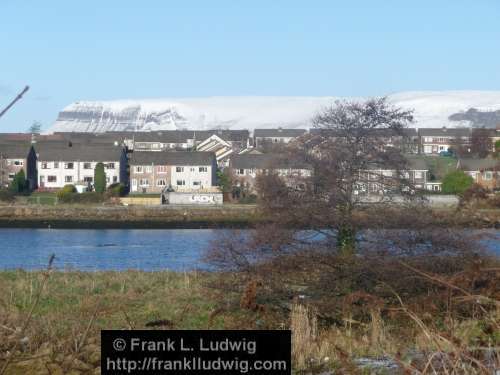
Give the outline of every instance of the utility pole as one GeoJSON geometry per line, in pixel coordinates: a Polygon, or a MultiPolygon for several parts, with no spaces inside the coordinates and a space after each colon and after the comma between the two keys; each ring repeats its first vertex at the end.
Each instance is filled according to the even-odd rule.
{"type": "Polygon", "coordinates": [[[2,117],[17,101],[21,99],[24,94],[29,90],[29,86],[25,86],[21,93],[20,92],[12,102],[0,112],[0,117],[2,117]]]}

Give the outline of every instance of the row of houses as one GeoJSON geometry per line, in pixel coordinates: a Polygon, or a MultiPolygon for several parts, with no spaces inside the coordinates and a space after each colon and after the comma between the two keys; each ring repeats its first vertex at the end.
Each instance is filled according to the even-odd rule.
{"type": "MultiPolygon", "coordinates": [[[[496,141],[500,140],[500,125],[495,129],[471,128],[425,128],[417,129],[413,128],[403,129],[400,133],[396,134],[385,129],[373,130],[373,136],[380,137],[385,145],[399,145],[409,153],[414,154],[438,154],[451,148],[470,148],[474,140],[474,137],[488,139],[490,151],[494,151],[494,145],[496,141]]],[[[254,134],[255,144],[258,149],[269,145],[289,143],[298,138],[309,134],[314,135],[343,136],[339,133],[331,130],[319,129],[314,128],[309,130],[303,129],[286,129],[279,128],[275,129],[255,129],[254,134]]]]}
{"type": "MultiPolygon", "coordinates": [[[[259,174],[266,173],[270,170],[274,170],[290,184],[300,182],[300,177],[309,177],[312,171],[309,166],[293,164],[288,160],[272,154],[245,154],[236,156],[231,159],[230,168],[237,185],[252,193],[256,193],[256,181],[259,174]]],[[[474,182],[492,191],[500,189],[500,161],[493,159],[465,159],[459,159],[446,171],[461,170],[472,177],[474,182]]],[[[433,192],[441,192],[443,175],[434,175],[435,171],[428,159],[415,155],[407,157],[408,170],[404,172],[404,177],[415,189],[433,192]]],[[[367,182],[360,185],[357,194],[384,194],[383,185],[378,182],[380,178],[394,178],[397,171],[374,167],[371,171],[359,171],[370,174],[365,178],[360,178],[367,182]]]]}
{"type": "MultiPolygon", "coordinates": [[[[237,185],[255,193],[255,182],[258,175],[271,169],[275,170],[284,178],[292,183],[310,175],[312,170],[306,165],[299,165],[270,153],[262,153],[256,148],[248,147],[248,138],[239,131],[216,131],[203,133],[204,140],[189,143],[194,147],[184,147],[185,136],[196,138],[195,131],[173,131],[186,133],[178,139],[180,148],[153,147],[154,133],[149,134],[147,143],[140,133],[112,132],[95,134],[89,133],[57,133],[50,135],[10,134],[0,134],[0,186],[7,186],[17,172],[23,169],[32,189],[51,190],[58,189],[67,184],[92,185],[94,181],[94,171],[97,163],[104,163],[107,184],[122,183],[129,186],[131,192],[144,193],[159,193],[166,189],[177,191],[208,190],[217,184],[217,168],[228,169],[237,185]],[[143,144],[135,143],[136,134],[143,144]]],[[[491,190],[499,187],[499,170],[496,161],[491,159],[459,159],[453,167],[467,172],[479,183],[491,190]]],[[[407,175],[417,188],[432,191],[440,191],[441,184],[424,158],[415,155],[408,156],[410,168],[407,175]]],[[[292,132],[284,132],[282,143],[292,142],[296,137],[304,136],[296,129],[292,132]]],[[[360,186],[360,193],[378,193],[377,183],[360,186]]],[[[267,137],[273,134],[268,128],[264,134],[256,129],[255,134],[267,137]]],[[[379,170],[380,175],[389,175],[391,171],[379,170]]],[[[387,141],[398,142],[398,138],[387,141]]],[[[311,130],[312,134],[320,130],[311,130]]],[[[163,137],[158,140],[161,145],[163,137]]]]}

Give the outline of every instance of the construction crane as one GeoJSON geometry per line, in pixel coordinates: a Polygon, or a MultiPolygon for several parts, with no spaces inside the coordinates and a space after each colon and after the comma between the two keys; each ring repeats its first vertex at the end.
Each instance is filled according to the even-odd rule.
{"type": "Polygon", "coordinates": [[[21,99],[24,94],[29,90],[29,86],[25,86],[21,93],[18,94],[11,103],[0,112],[0,117],[2,117],[17,101],[21,99]]]}

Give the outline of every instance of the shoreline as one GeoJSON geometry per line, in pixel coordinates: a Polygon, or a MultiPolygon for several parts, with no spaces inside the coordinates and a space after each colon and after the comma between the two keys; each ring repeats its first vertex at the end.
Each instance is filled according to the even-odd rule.
{"type": "MultiPolygon", "coordinates": [[[[13,205],[9,206],[0,206],[0,228],[69,229],[251,229],[258,225],[266,222],[265,218],[260,215],[255,205],[229,205],[209,207],[177,206],[99,206],[70,205],[64,206],[13,205]]],[[[458,211],[454,209],[434,209],[433,213],[436,227],[459,228],[487,228],[500,229],[500,209],[481,209],[458,211]]],[[[396,229],[409,229],[407,228],[392,228],[396,229]]]]}

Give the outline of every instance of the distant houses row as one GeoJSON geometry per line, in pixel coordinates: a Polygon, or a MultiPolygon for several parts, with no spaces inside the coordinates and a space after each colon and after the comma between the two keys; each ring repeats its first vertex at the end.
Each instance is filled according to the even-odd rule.
{"type": "MultiPolygon", "coordinates": [[[[255,129],[252,139],[247,130],[177,131],[82,133],[56,133],[48,135],[16,134],[5,133],[0,135],[0,186],[6,186],[22,168],[32,189],[49,190],[58,189],[68,184],[85,186],[94,184],[94,170],[97,163],[104,163],[107,184],[122,183],[129,186],[131,192],[144,193],[159,193],[169,188],[175,191],[208,190],[217,184],[216,169],[229,169],[237,185],[255,193],[255,183],[257,175],[272,168],[291,183],[311,174],[311,169],[306,165],[298,165],[277,156],[272,146],[290,143],[298,138],[325,132],[325,130],[278,129],[255,129]]],[[[440,179],[420,154],[437,154],[459,144],[464,145],[471,144],[475,130],[467,129],[406,129],[403,134],[379,133],[387,146],[403,142],[407,150],[410,169],[408,176],[417,188],[433,191],[441,191],[440,179]]],[[[496,161],[489,159],[463,159],[457,160],[453,168],[465,170],[479,183],[490,189],[498,188],[500,184],[500,174],[496,161]]],[[[481,129],[491,143],[500,140],[500,129],[481,129]]],[[[360,188],[360,193],[379,193],[376,182],[360,188]]],[[[380,174],[387,175],[393,172],[380,170],[380,174]]]]}

